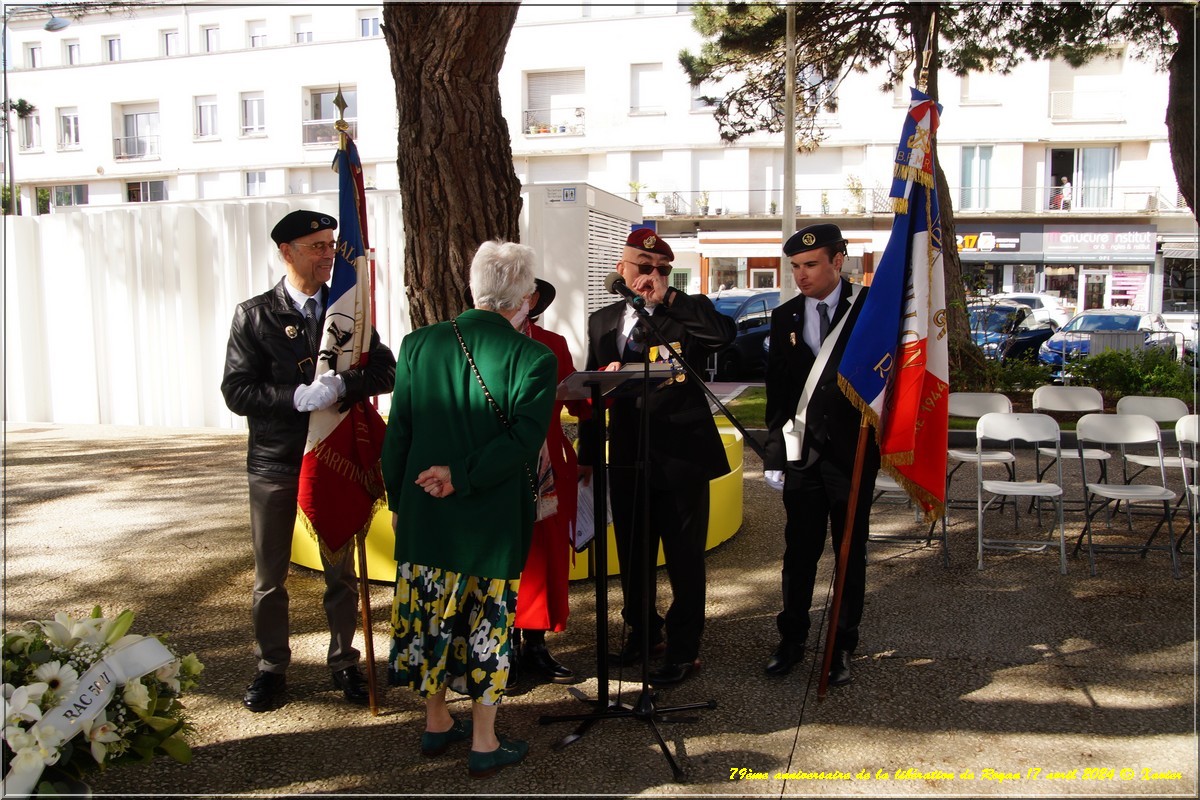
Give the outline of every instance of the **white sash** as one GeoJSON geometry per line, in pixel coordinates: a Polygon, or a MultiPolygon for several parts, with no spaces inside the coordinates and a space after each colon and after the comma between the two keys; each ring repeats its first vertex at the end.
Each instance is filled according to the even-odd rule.
{"type": "MultiPolygon", "coordinates": [[[[793,419],[786,421],[782,428],[787,460],[791,462],[799,461],[803,452],[803,444],[806,431],[807,406],[819,383],[838,340],[843,327],[853,312],[854,307],[861,295],[859,284],[850,284],[851,306],[829,333],[820,347],[806,381],[793,419]]],[[[807,467],[814,463],[818,454],[810,446],[808,459],[800,466],[807,467]]],[[[807,346],[801,339],[800,345],[807,346]]]]}
{"type": "MultiPolygon", "coordinates": [[[[152,637],[144,637],[109,650],[80,677],[77,687],[29,729],[28,733],[35,736],[40,729],[52,730],[60,743],[68,741],[81,731],[81,722],[95,720],[107,706],[119,686],[169,664],[175,657],[159,640],[152,637]]],[[[3,781],[3,794],[31,794],[40,779],[44,763],[32,767],[10,769],[3,781]]]]}

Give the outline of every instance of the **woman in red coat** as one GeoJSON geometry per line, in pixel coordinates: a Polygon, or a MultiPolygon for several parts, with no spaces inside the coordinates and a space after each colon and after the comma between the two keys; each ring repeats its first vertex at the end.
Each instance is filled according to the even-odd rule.
{"type": "MultiPolygon", "coordinates": [[[[557,683],[569,683],[575,680],[574,672],[555,660],[545,645],[545,631],[564,631],[568,616],[568,573],[575,534],[578,470],[575,450],[562,429],[560,418],[564,402],[555,401],[547,438],[547,444],[558,504],[555,513],[535,523],[530,551],[520,581],[515,625],[521,632],[520,665],[525,673],[532,673],[557,683]]],[[[527,320],[524,330],[531,338],[548,346],[557,358],[559,383],[575,371],[567,342],[563,337],[527,320]]],[[[554,299],[556,290],[549,282],[537,278],[528,320],[538,318],[554,299]]],[[[589,415],[587,401],[572,401],[565,404],[574,416],[585,418],[589,415]]]]}

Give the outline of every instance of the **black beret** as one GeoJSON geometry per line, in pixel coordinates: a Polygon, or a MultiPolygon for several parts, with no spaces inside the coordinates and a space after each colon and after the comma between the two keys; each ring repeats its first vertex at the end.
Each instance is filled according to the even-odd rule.
{"type": "Polygon", "coordinates": [[[278,245],[293,241],[301,237],[326,229],[335,230],[338,224],[336,218],[329,215],[307,210],[297,210],[286,215],[273,228],[270,235],[274,242],[278,245]]]}
{"type": "Polygon", "coordinates": [[[784,245],[783,250],[785,255],[790,257],[800,253],[824,247],[830,245],[845,244],[846,240],[837,225],[832,223],[819,223],[805,227],[791,236],[784,245]]]}

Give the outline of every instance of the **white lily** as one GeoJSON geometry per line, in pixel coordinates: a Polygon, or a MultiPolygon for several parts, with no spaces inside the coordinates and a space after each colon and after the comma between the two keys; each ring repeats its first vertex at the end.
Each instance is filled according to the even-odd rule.
{"type": "Polygon", "coordinates": [[[38,667],[34,672],[35,677],[47,684],[49,692],[58,697],[62,697],[68,695],[77,687],[79,676],[76,670],[69,665],[62,664],[58,661],[52,661],[38,667]]]}
{"type": "Polygon", "coordinates": [[[115,724],[108,720],[98,725],[95,720],[85,720],[81,721],[81,730],[90,743],[91,754],[97,763],[102,763],[106,755],[106,744],[120,741],[121,737],[115,724]]]}
{"type": "Polygon", "coordinates": [[[7,725],[18,725],[22,722],[33,722],[41,719],[42,714],[38,704],[48,687],[47,684],[39,682],[15,688],[10,684],[4,684],[4,720],[7,725]]]}
{"type": "Polygon", "coordinates": [[[156,670],[154,677],[169,688],[173,693],[178,694],[180,691],[180,682],[178,677],[180,673],[181,663],[177,658],[156,670]]]}
{"type": "Polygon", "coordinates": [[[10,749],[15,752],[23,748],[32,747],[36,742],[35,737],[22,727],[12,725],[4,727],[4,739],[8,744],[10,749]]]}

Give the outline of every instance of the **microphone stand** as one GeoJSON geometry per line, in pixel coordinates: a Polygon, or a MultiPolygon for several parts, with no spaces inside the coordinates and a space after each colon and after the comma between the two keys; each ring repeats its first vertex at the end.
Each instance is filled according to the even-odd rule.
{"type": "MultiPolygon", "coordinates": [[[[683,781],[684,773],[671,753],[657,725],[662,715],[699,709],[713,710],[718,706],[715,700],[661,708],[655,707],[654,694],[649,683],[650,636],[649,632],[650,600],[655,581],[655,555],[650,548],[650,471],[649,446],[650,426],[649,413],[650,379],[649,343],[656,338],[694,380],[696,374],[664,337],[644,306],[625,297],[640,321],[645,324],[647,353],[643,362],[639,446],[636,468],[642,527],[642,565],[644,569],[644,582],[641,595],[642,640],[641,645],[641,690],[634,706],[607,702],[607,685],[602,685],[597,703],[601,708],[589,714],[576,715],[546,716],[539,719],[541,724],[557,721],[581,721],[585,723],[557,746],[564,747],[576,741],[596,722],[606,719],[631,718],[644,722],[648,725],[672,771],[675,781],[683,781]]],[[[592,411],[602,422],[605,408],[597,403],[592,411]]],[[[607,669],[603,669],[599,677],[602,684],[606,684],[607,669]]],[[[600,609],[597,605],[598,626],[607,624],[599,618],[600,609]]],[[[728,418],[733,419],[727,410],[717,401],[728,418]]],[[[596,536],[607,536],[606,530],[597,532],[596,536]]],[[[597,568],[606,569],[606,565],[598,563],[597,568]]],[[[745,434],[739,423],[734,424],[745,434]]],[[[676,721],[695,721],[691,718],[676,721]]],[[[594,395],[598,397],[598,389],[594,389],[594,395]]],[[[716,399],[709,390],[710,398],[716,399]]],[[[603,502],[602,495],[597,505],[603,502]]]]}

